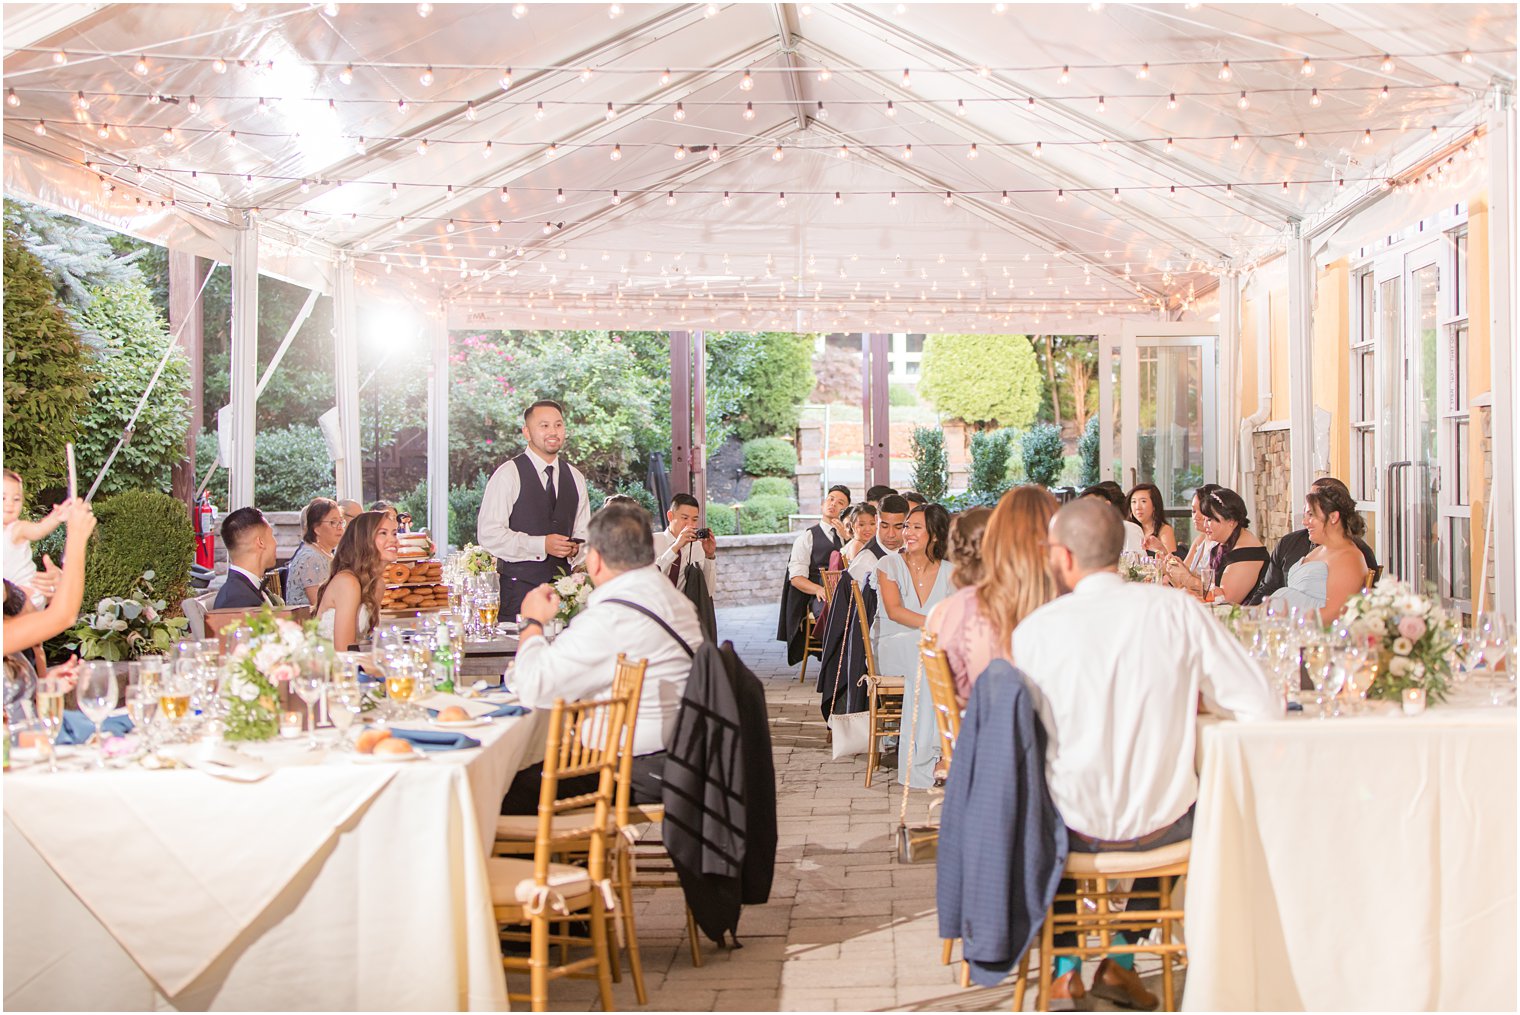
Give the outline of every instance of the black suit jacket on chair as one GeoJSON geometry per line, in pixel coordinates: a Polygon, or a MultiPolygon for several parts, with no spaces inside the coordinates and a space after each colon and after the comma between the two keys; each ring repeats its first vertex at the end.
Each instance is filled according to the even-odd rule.
{"type": "Polygon", "coordinates": [[[245,576],[235,571],[229,571],[227,580],[218,592],[213,609],[257,607],[266,604],[268,600],[258,587],[254,586],[245,576]]]}

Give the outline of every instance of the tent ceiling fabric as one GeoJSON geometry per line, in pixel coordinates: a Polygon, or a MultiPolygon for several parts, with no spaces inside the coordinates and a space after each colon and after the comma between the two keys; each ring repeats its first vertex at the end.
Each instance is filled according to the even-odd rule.
{"type": "Polygon", "coordinates": [[[1243,268],[1282,250],[1296,220],[1310,224],[1444,147],[1474,138],[1490,87],[1515,75],[1515,8],[1472,4],[861,5],[817,4],[6,5],[6,154],[30,170],[7,173],[7,189],[156,237],[186,236],[185,219],[224,246],[228,227],[255,216],[276,270],[324,284],[323,266],[342,251],[355,259],[361,291],[451,310],[455,325],[929,331],[996,331],[1019,322],[1189,312],[1225,268],[1243,268]]]}

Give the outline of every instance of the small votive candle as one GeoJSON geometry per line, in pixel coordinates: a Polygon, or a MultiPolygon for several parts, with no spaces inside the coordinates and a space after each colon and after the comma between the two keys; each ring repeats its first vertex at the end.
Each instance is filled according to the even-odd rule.
{"type": "Polygon", "coordinates": [[[1426,691],[1422,688],[1407,688],[1402,693],[1402,706],[1405,715],[1411,716],[1418,715],[1424,712],[1426,707],[1426,691]]]}
{"type": "Polygon", "coordinates": [[[281,737],[285,739],[295,739],[302,735],[303,727],[303,717],[301,713],[296,711],[288,711],[281,714],[279,728],[281,737]]]}

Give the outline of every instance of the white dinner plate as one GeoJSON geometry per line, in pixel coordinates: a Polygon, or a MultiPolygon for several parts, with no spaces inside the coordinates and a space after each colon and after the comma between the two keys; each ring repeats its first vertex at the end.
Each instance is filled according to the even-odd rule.
{"type": "Polygon", "coordinates": [[[491,720],[482,717],[463,720],[444,721],[440,720],[430,720],[431,725],[444,729],[466,729],[483,727],[491,725],[491,720]]]}
{"type": "Polygon", "coordinates": [[[405,754],[383,754],[379,753],[365,754],[355,754],[351,757],[354,763],[367,764],[399,763],[416,761],[425,759],[422,752],[414,748],[412,752],[405,754]]]}

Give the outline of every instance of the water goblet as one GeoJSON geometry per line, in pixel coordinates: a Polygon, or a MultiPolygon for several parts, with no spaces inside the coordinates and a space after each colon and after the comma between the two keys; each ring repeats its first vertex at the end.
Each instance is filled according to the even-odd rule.
{"type": "Polygon", "coordinates": [[[486,589],[477,594],[476,609],[482,636],[487,639],[495,637],[499,611],[499,591],[494,589],[486,589]]]}
{"type": "Polygon", "coordinates": [[[309,647],[297,655],[297,673],[292,682],[292,688],[306,705],[308,736],[308,750],[317,750],[320,746],[316,737],[315,705],[323,696],[331,665],[331,658],[317,647],[309,647]]]}
{"type": "Polygon", "coordinates": [[[1326,697],[1326,687],[1330,672],[1333,667],[1333,657],[1328,646],[1320,642],[1304,646],[1303,651],[1304,664],[1316,694],[1316,702],[1319,707],[1319,718],[1329,718],[1329,703],[1326,697]]]}
{"type": "Polygon", "coordinates": [[[43,749],[47,752],[50,772],[57,773],[55,739],[62,726],[66,690],[61,679],[53,677],[44,677],[37,680],[36,701],[36,719],[45,732],[43,749]]]}
{"type": "Polygon", "coordinates": [[[107,661],[93,660],[83,664],[75,690],[76,698],[80,709],[95,725],[98,754],[94,768],[105,768],[105,735],[100,726],[115,706],[117,699],[114,665],[107,661]]]}
{"type": "Polygon", "coordinates": [[[1508,625],[1504,615],[1496,611],[1485,611],[1479,613],[1475,619],[1474,628],[1474,635],[1481,648],[1485,669],[1491,672],[1496,672],[1505,660],[1508,644],[1508,625]]]}
{"type": "Polygon", "coordinates": [[[335,682],[327,684],[325,698],[329,716],[338,732],[337,749],[344,751],[351,751],[355,748],[348,738],[348,732],[362,709],[363,695],[356,683],[335,682]]]}
{"type": "Polygon", "coordinates": [[[177,669],[163,674],[159,690],[159,707],[169,726],[169,738],[171,742],[181,742],[185,736],[183,721],[189,715],[191,707],[192,690],[189,678],[177,669]]]}
{"type": "Polygon", "coordinates": [[[155,749],[153,734],[153,723],[158,711],[158,697],[156,687],[151,692],[139,681],[129,686],[126,692],[126,705],[129,716],[136,730],[140,731],[144,751],[152,753],[155,749]]]}

